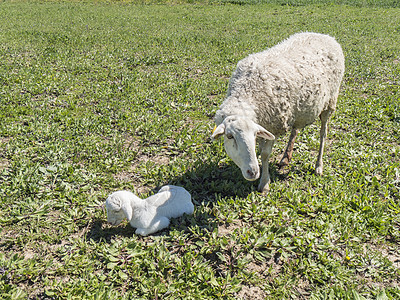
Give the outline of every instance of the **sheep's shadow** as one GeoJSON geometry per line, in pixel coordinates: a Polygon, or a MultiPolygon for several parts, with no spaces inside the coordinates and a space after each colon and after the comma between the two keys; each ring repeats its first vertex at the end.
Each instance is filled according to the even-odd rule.
{"type": "MultiPolygon", "coordinates": [[[[259,180],[251,182],[244,179],[239,168],[234,163],[221,164],[210,162],[205,162],[197,161],[193,167],[181,175],[169,178],[150,190],[147,195],[155,194],[163,185],[171,184],[183,187],[191,194],[193,202],[195,206],[205,206],[209,209],[196,210],[192,216],[185,215],[179,218],[173,218],[168,228],[154,234],[151,236],[166,235],[173,228],[177,230],[186,231],[189,226],[195,226],[212,230],[217,226],[215,218],[211,212],[214,204],[217,199],[228,197],[236,197],[245,198],[250,194],[257,191],[257,187],[259,180]]],[[[130,237],[135,235],[135,229],[125,222],[117,227],[113,227],[107,223],[105,219],[98,218],[93,220],[86,234],[86,238],[98,242],[102,242],[111,243],[114,236],[125,237],[130,237]]],[[[287,180],[288,174],[294,171],[290,167],[284,172],[280,171],[277,162],[270,161],[270,172],[272,181],[282,181],[287,180]]],[[[145,195],[139,195],[139,197],[145,197],[145,195]]]]}
{"type": "MultiPolygon", "coordinates": [[[[260,179],[253,181],[248,181],[243,177],[240,169],[232,162],[221,166],[215,163],[208,163],[198,162],[195,166],[180,176],[172,178],[163,184],[170,184],[179,185],[185,188],[191,193],[193,198],[199,203],[195,204],[207,203],[211,203],[215,202],[216,197],[236,197],[245,198],[250,194],[255,192],[258,193],[257,189],[260,179]]],[[[269,164],[269,170],[271,178],[271,182],[284,181],[288,180],[291,174],[307,173],[311,170],[306,169],[296,170],[299,165],[293,166],[290,164],[284,168],[280,168],[278,164],[278,160],[271,160],[269,164]]]]}
{"type": "MultiPolygon", "coordinates": [[[[256,190],[256,185],[247,181],[243,178],[239,169],[234,165],[225,164],[219,167],[217,163],[199,161],[189,170],[179,176],[169,178],[150,190],[147,195],[154,194],[163,186],[169,184],[180,186],[185,188],[191,194],[193,202],[195,206],[205,206],[209,209],[196,210],[192,216],[185,215],[179,218],[172,218],[168,228],[154,234],[151,236],[163,235],[169,232],[172,228],[182,231],[187,231],[189,226],[195,226],[212,230],[216,225],[215,217],[211,212],[213,205],[218,197],[228,197],[233,196],[242,197],[246,197],[252,192],[256,190]]],[[[107,223],[105,219],[96,218],[92,220],[86,233],[86,238],[96,242],[102,242],[111,243],[113,238],[117,236],[122,237],[130,237],[135,235],[135,229],[125,222],[117,227],[113,227],[107,223]]],[[[146,195],[137,195],[144,198],[146,195]]]]}
{"type": "Polygon", "coordinates": [[[241,197],[246,197],[257,189],[256,182],[249,182],[244,179],[239,168],[233,164],[234,163],[218,165],[218,163],[197,161],[194,166],[183,174],[172,178],[163,184],[171,184],[183,186],[185,188],[191,193],[193,198],[200,203],[207,202],[214,203],[217,194],[222,197],[236,196],[241,197]]]}

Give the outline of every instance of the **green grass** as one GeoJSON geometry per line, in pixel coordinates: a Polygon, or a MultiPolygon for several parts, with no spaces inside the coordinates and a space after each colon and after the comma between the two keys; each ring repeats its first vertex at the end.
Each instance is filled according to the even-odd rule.
{"type": "MultiPolygon", "coordinates": [[[[400,8],[400,3],[396,0],[209,0],[209,2],[214,3],[228,3],[245,5],[252,4],[275,4],[285,6],[295,6],[318,5],[347,5],[357,7],[377,7],[396,8],[400,8]]],[[[188,2],[191,0],[187,0],[188,2]]],[[[152,1],[158,1],[154,0],[152,1]]]]}
{"type": "Polygon", "coordinates": [[[355,1],[342,1],[348,5],[323,5],[314,1],[300,1],[282,6],[281,0],[257,5],[207,4],[144,5],[121,2],[0,2],[0,293],[4,299],[36,298],[103,299],[291,299],[398,299],[400,295],[400,133],[400,11],[395,1],[355,1]],[[323,177],[314,176],[313,171],[318,145],[318,122],[303,130],[298,138],[289,174],[277,172],[276,161],[286,142],[284,137],[275,144],[271,167],[273,178],[270,195],[262,196],[256,192],[256,183],[244,181],[238,169],[226,155],[221,141],[211,142],[212,117],[224,98],[229,78],[237,62],[248,54],[262,50],[299,31],[314,31],[333,35],[342,44],[346,58],[346,72],[339,99],[338,109],[331,122],[323,177]],[[148,237],[138,237],[127,222],[115,228],[107,225],[103,201],[114,190],[129,189],[145,198],[167,183],[183,186],[191,192],[195,206],[195,214],[173,220],[169,229],[148,237]]]}

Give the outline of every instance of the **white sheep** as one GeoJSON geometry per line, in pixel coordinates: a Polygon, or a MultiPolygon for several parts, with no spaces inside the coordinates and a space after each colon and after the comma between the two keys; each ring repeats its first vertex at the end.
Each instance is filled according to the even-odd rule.
{"type": "Polygon", "coordinates": [[[192,214],[194,210],[194,206],[191,200],[191,196],[188,191],[181,187],[170,185],[162,187],[156,194],[145,199],[141,199],[131,192],[127,191],[118,191],[111,194],[106,200],[105,204],[107,211],[107,219],[110,224],[118,226],[126,217],[132,227],[137,228],[135,233],[144,236],[161,230],[169,226],[170,218],[181,217],[184,213],[188,214],[192,214]]]}
{"type": "Polygon", "coordinates": [[[288,164],[292,156],[294,141],[300,129],[314,122],[317,117],[321,118],[320,143],[319,153],[316,164],[316,174],[321,175],[323,171],[322,155],[327,132],[328,120],[335,109],[341,81],[344,74],[344,56],[340,45],[331,36],[315,33],[297,33],[275,46],[262,52],[253,54],[240,61],[230,80],[226,98],[215,115],[216,128],[212,135],[213,139],[224,134],[224,143],[227,154],[240,168],[245,179],[252,181],[258,179],[260,175],[260,171],[255,150],[256,137],[260,138],[260,144],[262,167],[262,173],[258,189],[261,193],[268,191],[270,179],[269,170],[269,159],[276,136],[281,135],[291,129],[291,134],[283,157],[280,163],[281,167],[288,164]]]}

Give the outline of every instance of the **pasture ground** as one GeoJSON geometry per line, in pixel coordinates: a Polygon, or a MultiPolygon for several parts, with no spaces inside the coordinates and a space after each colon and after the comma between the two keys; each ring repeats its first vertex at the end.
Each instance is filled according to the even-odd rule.
{"type": "Polygon", "coordinates": [[[142,3],[122,2],[76,2],[4,1],[0,3],[0,294],[6,299],[312,299],[400,299],[400,196],[400,10],[397,1],[341,1],[342,5],[332,5],[327,1],[278,1],[254,1],[142,3]],[[302,131],[297,141],[292,163],[286,173],[277,172],[276,163],[288,137],[277,140],[273,154],[271,191],[266,197],[256,192],[256,183],[244,181],[238,169],[226,155],[221,141],[213,142],[209,138],[213,125],[212,117],[225,95],[229,78],[237,62],[248,54],[260,51],[299,31],[312,31],[330,34],[342,44],[346,58],[346,71],[336,112],[331,122],[323,177],[314,176],[313,169],[319,142],[319,122],[302,131]],[[173,220],[169,229],[149,237],[138,237],[128,223],[113,228],[107,224],[103,203],[107,195],[115,190],[129,189],[146,198],[164,184],[181,185],[191,192],[195,206],[195,214],[173,220]]]}

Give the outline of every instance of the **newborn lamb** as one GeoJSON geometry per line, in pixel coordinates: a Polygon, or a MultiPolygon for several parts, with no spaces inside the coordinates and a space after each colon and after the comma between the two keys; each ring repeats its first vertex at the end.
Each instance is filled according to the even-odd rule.
{"type": "Polygon", "coordinates": [[[117,225],[126,217],[129,221],[131,226],[138,229],[134,233],[144,236],[161,230],[169,226],[170,218],[181,217],[184,213],[188,214],[192,214],[194,210],[194,206],[191,200],[191,196],[188,191],[181,187],[170,185],[166,185],[159,190],[158,193],[143,200],[138,197],[131,192],[127,191],[118,191],[111,194],[107,199],[105,203],[107,211],[107,219],[110,224],[117,225]]]}

